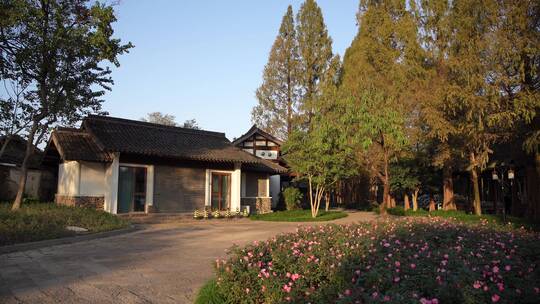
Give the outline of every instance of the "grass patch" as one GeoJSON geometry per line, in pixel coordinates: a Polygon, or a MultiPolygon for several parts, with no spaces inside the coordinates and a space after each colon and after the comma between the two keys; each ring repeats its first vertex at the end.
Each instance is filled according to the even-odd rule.
{"type": "Polygon", "coordinates": [[[195,300],[195,304],[220,304],[225,302],[225,298],[220,292],[215,279],[210,279],[212,280],[207,281],[199,291],[195,300]]]}
{"type": "Polygon", "coordinates": [[[57,205],[53,203],[24,203],[18,211],[12,212],[10,203],[0,203],[0,246],[8,245],[18,243],[51,239],[75,235],[75,233],[64,228],[67,226],[74,226],[86,228],[89,233],[108,231],[123,228],[129,226],[129,221],[115,216],[106,212],[87,208],[63,206],[57,205]]]}
{"type": "Polygon", "coordinates": [[[501,215],[486,214],[479,216],[461,211],[450,211],[438,210],[430,212],[423,209],[421,209],[414,211],[410,209],[406,211],[401,207],[387,209],[389,214],[397,216],[429,217],[427,216],[436,217],[447,218],[459,221],[465,223],[481,223],[494,228],[506,227],[511,228],[522,228],[539,231],[540,229],[540,225],[519,217],[507,216],[506,218],[506,222],[504,222],[501,215]]]}
{"type": "Polygon", "coordinates": [[[287,211],[281,211],[270,213],[250,216],[250,219],[255,220],[269,221],[292,222],[305,222],[328,221],[346,217],[347,213],[340,211],[320,211],[316,218],[312,218],[311,214],[311,210],[291,210],[287,211]]]}

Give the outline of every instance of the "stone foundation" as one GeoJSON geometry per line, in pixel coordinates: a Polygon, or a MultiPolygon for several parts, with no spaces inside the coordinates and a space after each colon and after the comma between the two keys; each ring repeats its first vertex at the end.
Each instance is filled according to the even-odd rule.
{"type": "Polygon", "coordinates": [[[91,208],[99,210],[104,210],[104,196],[70,196],[55,194],[55,203],[60,205],[75,206],[80,207],[91,208]]]}
{"type": "Polygon", "coordinates": [[[241,198],[241,205],[244,206],[250,206],[250,212],[253,213],[260,214],[269,213],[272,211],[271,208],[271,197],[245,197],[241,198]]]}

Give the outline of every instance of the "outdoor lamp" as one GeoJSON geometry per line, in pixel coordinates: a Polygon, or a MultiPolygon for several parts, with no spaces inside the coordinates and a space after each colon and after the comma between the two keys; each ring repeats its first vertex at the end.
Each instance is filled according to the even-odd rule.
{"type": "Polygon", "coordinates": [[[509,169],[508,172],[508,178],[509,180],[513,180],[514,178],[514,173],[513,169],[509,169]]]}
{"type": "Polygon", "coordinates": [[[493,169],[492,176],[492,180],[496,180],[494,181],[498,180],[498,176],[496,171],[494,170],[493,169]]]}

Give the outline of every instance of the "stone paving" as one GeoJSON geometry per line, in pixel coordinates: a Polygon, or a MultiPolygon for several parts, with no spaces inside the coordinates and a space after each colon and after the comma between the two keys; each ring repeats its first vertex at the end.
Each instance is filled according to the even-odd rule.
{"type": "MultiPolygon", "coordinates": [[[[83,242],[0,255],[0,303],[192,303],[197,291],[212,275],[212,263],[216,258],[225,256],[225,251],[233,244],[242,244],[256,240],[262,240],[279,233],[293,231],[299,223],[287,223],[252,221],[245,219],[231,221],[217,220],[146,225],[145,229],[123,235],[83,242]]],[[[331,223],[347,223],[372,220],[376,216],[366,212],[353,212],[346,218],[333,221],[331,223]]]]}

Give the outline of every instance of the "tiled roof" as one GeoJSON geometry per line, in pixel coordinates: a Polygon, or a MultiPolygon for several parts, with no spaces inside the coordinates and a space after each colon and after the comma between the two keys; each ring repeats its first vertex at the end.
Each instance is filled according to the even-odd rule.
{"type": "Polygon", "coordinates": [[[91,135],[78,129],[66,128],[59,128],[54,131],[51,137],[60,154],[64,160],[73,160],[94,161],[105,162],[112,161],[112,155],[101,150],[91,135]]]}
{"type": "MultiPolygon", "coordinates": [[[[26,147],[26,140],[15,134],[10,140],[8,144],[5,149],[4,153],[0,157],[0,163],[13,165],[20,166],[22,163],[25,155],[26,147]]],[[[33,154],[30,158],[29,163],[29,168],[38,168],[40,164],[43,155],[42,151],[36,148],[33,154]]],[[[6,136],[0,136],[0,147],[3,146],[6,136]]]]}
{"type": "Polygon", "coordinates": [[[281,140],[265,131],[259,128],[255,125],[253,125],[247,132],[238,138],[233,141],[233,145],[237,145],[244,141],[255,134],[258,134],[272,141],[273,141],[279,145],[283,144],[282,140],[281,140]]]}
{"type": "Polygon", "coordinates": [[[62,157],[69,157],[73,159],[96,160],[108,161],[114,152],[187,160],[210,162],[235,162],[252,165],[267,171],[278,172],[286,172],[285,168],[254,156],[232,145],[223,133],[160,125],[151,123],[104,116],[90,115],[84,119],[81,128],[68,132],[61,129],[54,132],[57,140],[62,157]]]}

